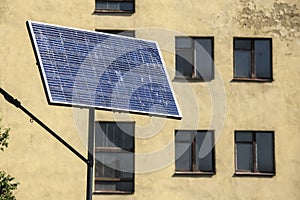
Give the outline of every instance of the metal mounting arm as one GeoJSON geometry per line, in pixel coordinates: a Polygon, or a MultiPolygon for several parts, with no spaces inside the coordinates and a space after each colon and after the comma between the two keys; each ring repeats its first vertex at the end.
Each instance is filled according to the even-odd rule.
{"type": "Polygon", "coordinates": [[[41,121],[24,107],[22,106],[20,101],[19,101],[13,97],[3,89],[0,86],[0,92],[8,102],[14,105],[18,108],[19,108],[33,120],[36,122],[49,133],[62,144],[79,158],[89,166],[92,166],[93,164],[89,158],[89,160],[87,159],[83,156],[76,150],[63,139],[57,134],[53,131],[45,124],[41,121]]]}

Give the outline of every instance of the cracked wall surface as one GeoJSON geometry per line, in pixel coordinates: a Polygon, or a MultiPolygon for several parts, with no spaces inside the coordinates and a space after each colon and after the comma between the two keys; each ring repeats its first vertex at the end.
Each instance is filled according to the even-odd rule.
{"type": "Polygon", "coordinates": [[[0,7],[0,23],[2,23],[4,21],[5,17],[9,12],[8,5],[8,0],[1,0],[0,7]]]}
{"type": "Polygon", "coordinates": [[[243,28],[252,30],[256,33],[271,33],[272,35],[276,35],[280,37],[285,38],[300,37],[300,19],[299,6],[300,2],[297,4],[292,4],[284,2],[275,1],[271,7],[265,7],[257,6],[257,3],[253,0],[239,0],[239,8],[237,16],[235,18],[236,22],[243,28]]]}

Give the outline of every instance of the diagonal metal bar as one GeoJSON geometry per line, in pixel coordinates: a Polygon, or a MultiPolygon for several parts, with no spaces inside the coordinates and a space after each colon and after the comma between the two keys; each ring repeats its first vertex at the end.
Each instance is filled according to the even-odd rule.
{"type": "Polygon", "coordinates": [[[82,155],[75,149],[57,134],[52,130],[45,124],[29,111],[24,107],[20,104],[22,103],[16,99],[0,87],[0,92],[8,102],[14,105],[18,108],[20,109],[26,114],[33,120],[36,122],[49,133],[63,145],[73,153],[84,162],[88,165],[91,165],[92,163],[82,155]]]}

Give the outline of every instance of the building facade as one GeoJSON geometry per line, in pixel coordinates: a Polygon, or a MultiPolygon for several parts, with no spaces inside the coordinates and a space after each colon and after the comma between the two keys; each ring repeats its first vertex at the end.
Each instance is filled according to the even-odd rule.
{"type": "MultiPolygon", "coordinates": [[[[172,0],[121,0],[117,1],[81,0],[74,2],[53,0],[41,1],[29,0],[25,2],[18,0],[14,1],[2,0],[0,7],[0,49],[1,53],[0,86],[19,100],[29,110],[83,155],[87,156],[87,109],[48,105],[39,71],[26,27],[25,22],[31,20],[83,29],[121,34],[157,41],[161,49],[164,61],[178,102],[183,116],[181,120],[97,110],[95,118],[96,130],[95,154],[100,154],[95,160],[93,199],[260,199],[300,199],[300,177],[297,172],[300,165],[299,114],[300,95],[299,74],[300,50],[300,4],[298,0],[267,1],[249,0],[211,1],[190,0],[186,1],[172,0]],[[101,158],[111,163],[108,167],[101,163],[101,158]],[[110,146],[105,142],[108,138],[116,146],[110,146]],[[118,165],[122,170],[115,169],[118,165]],[[107,158],[101,157],[107,154],[107,158]]],[[[15,177],[20,184],[15,194],[18,199],[85,199],[86,191],[86,164],[79,159],[20,110],[0,97],[0,111],[3,124],[11,128],[9,147],[1,156],[0,168],[15,177]]]]}

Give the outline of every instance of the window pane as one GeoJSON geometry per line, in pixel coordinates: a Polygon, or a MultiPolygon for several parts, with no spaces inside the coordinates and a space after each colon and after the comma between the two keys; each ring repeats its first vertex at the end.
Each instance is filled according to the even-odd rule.
{"type": "Polygon", "coordinates": [[[114,1],[109,1],[101,0],[103,1],[97,0],[96,3],[96,9],[103,10],[114,10],[129,11],[133,11],[134,9],[133,0],[132,2],[114,1]]]}
{"type": "Polygon", "coordinates": [[[102,2],[96,1],[96,9],[102,10],[103,9],[108,9],[108,7],[107,2],[102,2]]]}
{"type": "Polygon", "coordinates": [[[113,10],[119,10],[120,8],[120,2],[109,2],[107,3],[108,5],[108,9],[113,10]]]}
{"type": "Polygon", "coordinates": [[[110,182],[106,181],[104,182],[96,181],[95,184],[95,190],[98,191],[117,191],[117,182],[110,182]]]}
{"type": "Polygon", "coordinates": [[[236,161],[237,166],[236,166],[238,171],[253,171],[253,149],[252,144],[248,144],[238,143],[236,145],[236,157],[237,155],[236,161]]]}
{"type": "Polygon", "coordinates": [[[274,172],[274,155],[273,148],[274,150],[273,141],[273,133],[267,132],[260,132],[256,134],[257,154],[257,165],[258,171],[263,172],[274,172]]]}
{"type": "Polygon", "coordinates": [[[111,34],[115,34],[129,37],[133,37],[134,39],[135,35],[135,31],[129,30],[99,30],[101,29],[95,31],[97,31],[111,34]]]}
{"type": "Polygon", "coordinates": [[[176,134],[175,138],[176,142],[181,142],[190,143],[190,145],[193,141],[195,137],[196,131],[191,131],[179,130],[181,131],[177,131],[176,134]]]}
{"type": "Polygon", "coordinates": [[[235,134],[235,138],[236,142],[252,142],[253,140],[253,133],[251,132],[246,132],[242,131],[244,132],[236,132],[235,134]]]}
{"type": "Polygon", "coordinates": [[[109,139],[107,135],[108,131],[108,128],[107,123],[95,123],[95,146],[98,147],[114,147],[113,140],[109,139]]]}
{"type": "Polygon", "coordinates": [[[176,50],[176,75],[179,76],[187,76],[191,77],[192,76],[193,66],[193,57],[192,53],[194,53],[190,50],[176,50]]]}
{"type": "Polygon", "coordinates": [[[193,46],[193,42],[192,38],[188,37],[176,37],[176,48],[192,48],[193,46]]]}
{"type": "Polygon", "coordinates": [[[211,78],[213,75],[213,68],[212,51],[212,39],[206,38],[199,38],[195,39],[196,43],[195,42],[196,58],[196,65],[197,71],[196,73],[198,77],[209,78],[211,78]]]}
{"type": "Polygon", "coordinates": [[[233,48],[238,49],[251,50],[251,40],[247,39],[235,39],[235,47],[233,48]]]}
{"type": "Polygon", "coordinates": [[[133,147],[134,140],[133,136],[134,132],[134,123],[126,123],[118,122],[117,124],[116,122],[117,130],[119,130],[115,133],[119,135],[118,140],[119,138],[118,143],[115,143],[117,146],[123,148],[121,149],[129,150],[133,149],[134,145],[133,147]]]}
{"type": "Polygon", "coordinates": [[[105,135],[112,144],[113,142],[113,145],[114,147],[119,146],[121,142],[121,137],[123,136],[121,136],[115,123],[106,123],[107,131],[106,130],[105,135]]]}
{"type": "Polygon", "coordinates": [[[133,182],[127,181],[121,181],[117,182],[109,181],[96,181],[95,184],[95,190],[98,191],[120,191],[133,192],[134,186],[133,182]]]}
{"type": "Polygon", "coordinates": [[[125,11],[129,11],[133,10],[133,3],[129,2],[121,2],[120,7],[120,9],[125,11]]]}
{"type": "Polygon", "coordinates": [[[190,131],[180,130],[182,131],[177,131],[175,137],[175,160],[176,158],[175,164],[176,166],[176,170],[184,170],[191,171],[192,169],[192,150],[191,145],[194,139],[196,131],[190,131]]]}
{"type": "Polygon", "coordinates": [[[110,123],[96,123],[95,132],[95,143],[96,147],[119,147],[126,150],[130,150],[133,149],[133,145],[134,141],[133,137],[134,131],[134,123],[126,123],[120,122],[116,123],[112,123],[108,122],[110,123]]]}
{"type": "Polygon", "coordinates": [[[213,160],[213,144],[214,146],[213,137],[213,132],[208,132],[204,131],[206,132],[198,132],[197,136],[196,137],[196,170],[201,171],[213,172],[214,171],[213,160]]]}
{"type": "Polygon", "coordinates": [[[103,163],[96,159],[95,162],[95,177],[106,177],[115,178],[120,176],[120,175],[119,171],[114,168],[113,167],[104,165],[103,163]]]}
{"type": "Polygon", "coordinates": [[[135,35],[135,31],[123,31],[116,34],[129,37],[133,37],[134,39],[135,35]]]}
{"type": "Polygon", "coordinates": [[[127,182],[123,181],[120,181],[122,182],[118,182],[117,185],[117,189],[118,191],[122,191],[133,192],[134,188],[134,186],[133,182],[125,181],[127,182]]]}
{"type": "Polygon", "coordinates": [[[256,40],[255,43],[255,67],[256,77],[261,78],[270,78],[272,77],[271,72],[271,45],[270,40],[256,40]]]}
{"type": "Polygon", "coordinates": [[[249,51],[243,51],[235,50],[234,54],[235,58],[235,70],[234,68],[235,77],[251,77],[251,52],[249,51]]]}
{"type": "Polygon", "coordinates": [[[132,153],[113,153],[101,152],[97,152],[96,155],[96,159],[95,176],[98,177],[120,178],[133,178],[134,166],[134,154],[132,153]]]}
{"type": "Polygon", "coordinates": [[[207,53],[207,54],[212,55],[212,39],[210,38],[196,38],[195,41],[196,42],[196,46],[200,45],[207,53]]]}
{"type": "Polygon", "coordinates": [[[176,143],[175,146],[175,156],[176,162],[175,160],[176,170],[192,171],[192,151],[191,144],[189,143],[176,143]]]}

